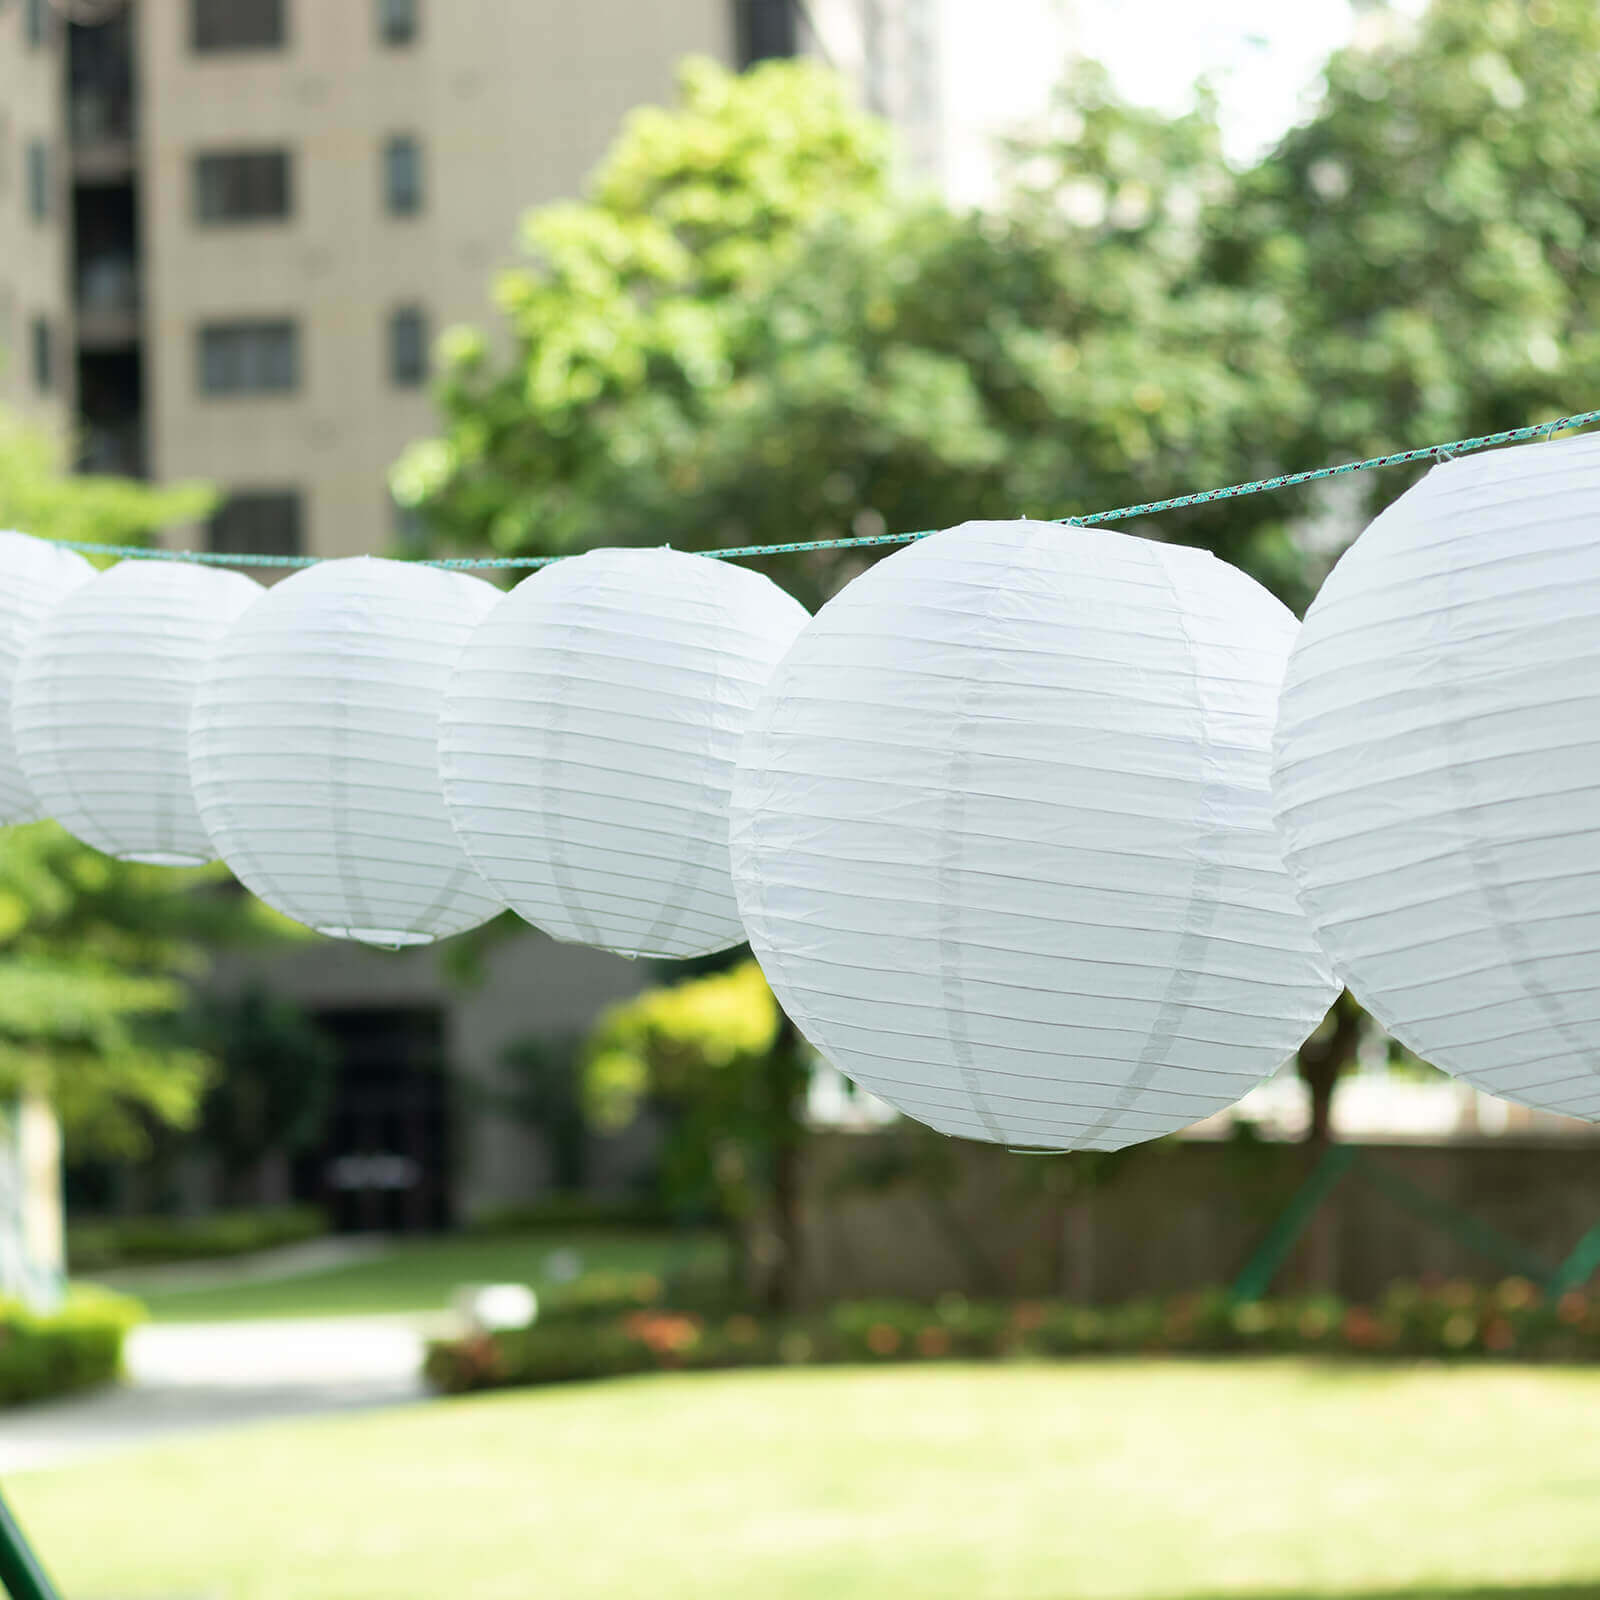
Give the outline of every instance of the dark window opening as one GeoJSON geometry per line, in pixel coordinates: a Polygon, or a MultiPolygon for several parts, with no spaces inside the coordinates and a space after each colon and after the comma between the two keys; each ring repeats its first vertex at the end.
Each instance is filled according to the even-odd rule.
{"type": "Polygon", "coordinates": [[[397,216],[415,215],[422,209],[422,166],[420,145],[416,139],[408,135],[396,135],[386,142],[383,157],[383,172],[385,203],[388,213],[397,216]]]}
{"type": "Polygon", "coordinates": [[[446,1069],[443,1018],[436,1009],[341,1009],[317,1014],[317,1023],[335,1043],[339,1058],[327,1131],[323,1147],[295,1162],[295,1199],[322,1206],[339,1230],[420,1231],[444,1228],[451,1222],[451,1095],[446,1069]]]}
{"type": "Polygon", "coordinates": [[[741,70],[765,59],[794,57],[798,50],[798,35],[795,0],[735,0],[736,59],[741,70]]]}
{"type": "Polygon", "coordinates": [[[26,0],[24,11],[26,44],[31,48],[42,48],[53,42],[53,22],[49,0],[26,0]]]}
{"type": "Polygon", "coordinates": [[[280,393],[294,390],[299,385],[297,325],[285,318],[213,324],[200,329],[200,389],[206,394],[280,393]]]}
{"type": "Polygon", "coordinates": [[[35,139],[29,142],[27,149],[27,180],[29,217],[36,222],[46,221],[52,213],[52,181],[50,149],[46,141],[35,139]]]}
{"type": "Polygon", "coordinates": [[[297,490],[251,491],[236,493],[215,512],[208,525],[208,549],[217,554],[259,554],[294,557],[303,553],[303,524],[302,497],[297,490]]]}
{"type": "Polygon", "coordinates": [[[379,39],[386,46],[404,46],[414,43],[418,34],[418,0],[378,0],[377,18],[379,39]]]}
{"type": "Polygon", "coordinates": [[[49,320],[41,315],[31,321],[31,359],[33,384],[38,393],[49,393],[55,386],[55,365],[54,330],[49,320]]]}
{"type": "Polygon", "coordinates": [[[194,160],[194,202],[196,219],[203,223],[229,223],[285,219],[291,212],[291,181],[289,152],[282,150],[206,152],[194,160]]]}
{"type": "Polygon", "coordinates": [[[389,361],[391,382],[397,387],[415,387],[425,382],[427,375],[427,333],[425,313],[419,307],[404,307],[392,312],[389,327],[389,361]]]}
{"type": "Polygon", "coordinates": [[[285,42],[285,0],[191,0],[191,41],[194,51],[201,53],[280,48],[285,42]]]}

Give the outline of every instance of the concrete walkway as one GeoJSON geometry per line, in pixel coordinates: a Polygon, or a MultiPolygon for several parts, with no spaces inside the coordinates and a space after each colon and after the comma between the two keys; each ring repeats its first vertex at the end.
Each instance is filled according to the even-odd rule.
{"type": "Polygon", "coordinates": [[[380,1258],[394,1250],[394,1243],[387,1235],[326,1236],[245,1255],[193,1262],[122,1268],[84,1274],[100,1284],[135,1296],[151,1290],[200,1289],[305,1277],[380,1258]]]}
{"type": "Polygon", "coordinates": [[[450,1317],[361,1317],[143,1326],[133,1331],[126,1349],[127,1382],[114,1388],[0,1412],[0,1476],[43,1468],[188,1433],[299,1416],[415,1402],[426,1395],[420,1372],[426,1337],[449,1329],[450,1317]]]}

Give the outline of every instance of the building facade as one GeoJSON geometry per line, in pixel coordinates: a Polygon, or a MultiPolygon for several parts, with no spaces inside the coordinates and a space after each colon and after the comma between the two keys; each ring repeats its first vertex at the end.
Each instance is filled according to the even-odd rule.
{"type": "Polygon", "coordinates": [[[62,24],[47,0],[5,0],[0,5],[0,407],[60,435],[70,426],[75,400],[72,330],[68,293],[71,223],[66,168],[62,24]]]}
{"type": "Polygon", "coordinates": [[[0,378],[4,399],[51,422],[77,421],[79,463],[87,470],[216,482],[227,498],[204,536],[216,550],[345,555],[404,547],[406,524],[388,496],[386,471],[407,444],[435,427],[428,393],[430,352],[438,331],[455,322],[490,320],[489,280],[515,253],[518,219],[531,206],[578,193],[632,107],[670,100],[677,63],[696,53],[739,66],[770,55],[815,54],[855,81],[864,103],[896,124],[912,172],[966,202],[993,190],[995,136],[1043,111],[1068,50],[1064,0],[995,0],[978,15],[969,0],[517,0],[0,0],[0,340],[11,355],[0,378]]]}

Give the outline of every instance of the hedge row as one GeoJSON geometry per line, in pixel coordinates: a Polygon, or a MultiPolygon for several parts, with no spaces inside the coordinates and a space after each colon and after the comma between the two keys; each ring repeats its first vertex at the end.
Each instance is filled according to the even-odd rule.
{"type": "Polygon", "coordinates": [[[485,1235],[594,1228],[657,1230],[673,1226],[677,1219],[655,1199],[554,1192],[537,1201],[489,1210],[473,1218],[465,1227],[466,1233],[485,1235]]]}
{"type": "Polygon", "coordinates": [[[1490,1289],[1466,1283],[1396,1286],[1376,1305],[1353,1305],[1328,1295],[1240,1304],[1219,1290],[1099,1309],[1043,1300],[994,1305],[949,1295],[933,1306],[901,1302],[851,1302],[814,1315],[777,1318],[650,1305],[549,1319],[525,1330],[436,1342],[429,1349],[426,1372],[433,1386],[449,1394],[495,1386],[539,1384],[657,1370],[848,1362],[1062,1358],[1079,1355],[1232,1352],[1344,1353],[1359,1356],[1480,1357],[1570,1361],[1600,1360],[1600,1297],[1574,1291],[1551,1303],[1524,1279],[1510,1279],[1490,1289]]]}
{"type": "Polygon", "coordinates": [[[234,1256],[308,1240],[327,1232],[327,1220],[315,1208],[283,1207],[220,1212],[198,1217],[142,1217],[99,1220],[68,1225],[67,1254],[71,1273],[78,1275],[124,1266],[169,1263],[234,1256]]]}
{"type": "Polygon", "coordinates": [[[89,1286],[72,1286],[61,1309],[51,1314],[36,1314],[18,1302],[0,1298],[0,1407],[57,1395],[111,1381],[119,1372],[123,1342],[129,1330],[142,1318],[143,1311],[136,1301],[89,1286]]]}

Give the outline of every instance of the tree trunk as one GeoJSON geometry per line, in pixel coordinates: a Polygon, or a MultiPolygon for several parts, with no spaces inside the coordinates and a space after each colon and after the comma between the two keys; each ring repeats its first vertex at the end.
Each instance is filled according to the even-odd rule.
{"type": "Polygon", "coordinates": [[[1328,1018],[1302,1047],[1297,1058],[1298,1073],[1310,1092],[1311,1114],[1305,1142],[1316,1147],[1323,1147],[1332,1141],[1331,1118],[1331,1100],[1337,1080],[1343,1071],[1355,1061],[1364,1029],[1365,1013],[1348,992],[1344,990],[1335,1002],[1328,1018]]]}
{"type": "Polygon", "coordinates": [[[801,1189],[801,1156],[804,1127],[800,1101],[804,1088],[804,1042],[794,1022],[785,1015],[781,1020],[770,1058],[771,1113],[773,1134],[772,1169],[772,1219],[777,1254],[766,1284],[766,1301],[771,1311],[791,1311],[797,1302],[802,1258],[801,1189]]]}
{"type": "MultiPolygon", "coordinates": [[[[1346,990],[1338,996],[1328,1018],[1299,1051],[1297,1068],[1311,1095],[1311,1114],[1305,1142],[1312,1151],[1323,1152],[1332,1141],[1331,1101],[1338,1078],[1356,1058],[1364,1029],[1365,1013],[1346,990]]],[[[1330,1201],[1325,1200],[1311,1219],[1305,1235],[1302,1258],[1306,1287],[1321,1292],[1334,1292],[1338,1278],[1338,1216],[1330,1201]]]]}

